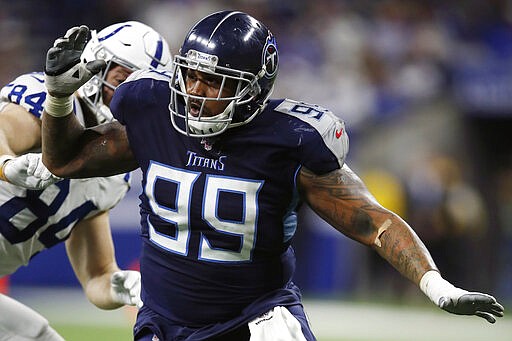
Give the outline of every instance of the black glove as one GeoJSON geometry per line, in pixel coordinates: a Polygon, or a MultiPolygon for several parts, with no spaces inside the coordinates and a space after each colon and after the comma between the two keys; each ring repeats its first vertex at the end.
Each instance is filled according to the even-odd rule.
{"type": "Polygon", "coordinates": [[[504,313],[504,307],[496,301],[494,297],[486,294],[475,292],[467,292],[459,296],[455,295],[451,296],[442,296],[439,301],[439,306],[443,309],[451,313],[461,315],[475,315],[484,318],[491,323],[496,323],[496,317],[503,317],[504,313]]]}
{"type": "Polygon", "coordinates": [[[496,301],[494,297],[487,294],[476,292],[471,292],[454,286],[442,278],[438,271],[432,270],[425,273],[421,279],[419,284],[422,291],[437,305],[444,310],[454,314],[463,315],[475,315],[483,318],[492,323],[496,323],[496,317],[504,317],[504,307],[496,301]]]}
{"type": "Polygon", "coordinates": [[[85,63],[80,57],[86,45],[89,32],[88,26],[83,25],[79,27],[73,27],[66,32],[65,36],[57,39],[54,43],[53,47],[48,50],[45,67],[45,84],[50,95],[56,97],[63,97],[70,96],[91,78],[95,74],[99,72],[106,67],[105,61],[99,59],[85,63]]]}

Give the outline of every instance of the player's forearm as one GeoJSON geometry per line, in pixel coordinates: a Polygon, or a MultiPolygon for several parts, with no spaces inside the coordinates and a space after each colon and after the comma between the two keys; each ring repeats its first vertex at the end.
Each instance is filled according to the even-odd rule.
{"type": "Polygon", "coordinates": [[[113,175],[131,171],[138,167],[129,146],[124,128],[117,122],[109,123],[92,128],[84,129],[73,115],[58,118],[45,114],[43,118],[43,132],[42,137],[43,161],[47,168],[55,175],[66,178],[78,178],[113,175]]]}
{"type": "Polygon", "coordinates": [[[124,304],[114,301],[111,294],[111,284],[110,280],[112,275],[115,271],[120,269],[113,269],[113,270],[96,277],[89,279],[83,286],[84,291],[89,301],[97,307],[101,309],[108,310],[116,309],[124,305],[124,304]]]}
{"type": "MultiPolygon", "coordinates": [[[[111,294],[111,277],[114,272],[119,270],[115,264],[113,263],[105,269],[96,273],[91,273],[91,271],[87,269],[87,261],[79,260],[70,256],[70,261],[77,277],[81,285],[88,300],[97,307],[101,309],[108,310],[119,308],[124,304],[114,300],[111,294]]],[[[80,255],[80,253],[75,253],[75,255],[80,255]]]]}
{"type": "Polygon", "coordinates": [[[82,168],[82,163],[77,163],[77,155],[80,151],[77,147],[79,143],[80,136],[84,133],[84,129],[76,119],[74,115],[69,115],[62,117],[54,117],[44,112],[42,119],[42,146],[43,162],[50,171],[57,176],[66,177],[72,177],[82,168]]]}
{"type": "Polygon", "coordinates": [[[72,266],[76,276],[81,285],[88,300],[98,308],[107,310],[119,308],[123,304],[114,300],[111,294],[111,277],[114,272],[119,271],[115,261],[108,261],[113,255],[109,255],[110,250],[105,250],[103,242],[98,240],[94,234],[91,235],[83,229],[88,227],[94,230],[94,226],[89,226],[82,225],[83,227],[77,227],[66,242],[66,248],[69,260],[72,266]],[[100,244],[95,252],[92,244],[100,244]],[[79,235],[73,235],[76,231],[79,235]]]}
{"type": "Polygon", "coordinates": [[[385,259],[404,276],[413,282],[418,285],[423,275],[430,270],[437,270],[436,266],[429,252],[423,243],[412,229],[397,215],[390,212],[388,217],[380,227],[378,236],[372,246],[372,247],[379,255],[385,259]]]}

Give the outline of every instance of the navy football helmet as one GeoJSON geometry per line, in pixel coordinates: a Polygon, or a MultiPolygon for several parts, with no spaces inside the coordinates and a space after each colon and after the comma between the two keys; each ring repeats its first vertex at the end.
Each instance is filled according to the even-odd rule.
{"type": "Polygon", "coordinates": [[[179,132],[189,136],[204,137],[217,135],[229,128],[245,124],[252,120],[265,106],[273,90],[278,68],[278,53],[275,37],[265,25],[246,13],[235,11],[223,11],[209,15],[198,22],[188,33],[178,55],[174,56],[174,74],[171,86],[171,102],[170,107],[172,124],[179,132]],[[221,81],[220,95],[226,83],[236,83],[235,92],[231,97],[206,97],[187,94],[186,85],[187,70],[194,70],[220,77],[221,81]],[[218,101],[220,100],[230,102],[223,112],[212,117],[203,116],[203,109],[206,101],[218,101]],[[189,114],[191,101],[202,103],[198,115],[189,114]],[[184,103],[184,111],[178,108],[184,103]]]}

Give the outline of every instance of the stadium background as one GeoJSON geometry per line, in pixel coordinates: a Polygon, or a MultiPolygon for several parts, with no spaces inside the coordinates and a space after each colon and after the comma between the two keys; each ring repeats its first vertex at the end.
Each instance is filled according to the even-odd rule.
{"type": "MultiPolygon", "coordinates": [[[[446,279],[463,288],[493,293],[508,308],[512,303],[512,143],[509,133],[512,129],[512,0],[423,1],[377,0],[342,1],[328,0],[307,1],[299,0],[164,1],[150,0],[72,1],[0,0],[0,84],[4,85],[21,73],[42,69],[47,48],[72,25],[85,24],[92,28],[102,28],[117,21],[140,20],[154,27],[166,37],[175,54],[189,26],[207,14],[222,9],[241,9],[262,20],[276,34],[280,56],[280,69],[274,97],[287,97],[320,104],[331,109],[346,121],[351,143],[348,164],[363,177],[381,203],[397,212],[410,223],[427,245],[446,279]]],[[[380,316],[381,323],[395,308],[399,322],[391,322],[389,340],[401,340],[396,329],[405,320],[418,327],[427,326],[423,315],[414,315],[415,309],[434,314],[433,323],[439,326],[437,318],[455,325],[462,323],[450,316],[438,315],[415,286],[407,282],[369,250],[340,235],[303,206],[298,233],[294,241],[298,258],[296,281],[323,317],[318,319],[322,325],[333,314],[344,320],[358,312],[361,320],[373,321],[370,316],[382,306],[359,311],[359,302],[377,302],[392,306],[380,316]],[[342,304],[336,308],[324,304],[342,304]]],[[[75,292],[78,286],[61,245],[34,258],[32,264],[11,276],[5,289],[25,303],[30,302],[60,321],[57,312],[69,310],[69,297],[80,301],[81,293],[67,296],[68,290],[75,292]],[[45,302],[52,302],[53,310],[46,307],[45,302]],[[44,292],[43,300],[35,293],[44,292]]],[[[137,268],[138,242],[138,200],[140,175],[136,172],[129,195],[112,211],[111,220],[118,261],[121,267],[137,268]]],[[[511,320],[499,321],[493,329],[469,318],[481,331],[512,336],[511,320]]],[[[460,338],[466,340],[480,335],[468,325],[460,338]]],[[[331,330],[348,329],[358,324],[350,322],[340,326],[339,321],[330,325],[331,330]]],[[[66,314],[72,323],[79,323],[82,315],[66,314]]],[[[91,315],[104,316],[104,312],[92,310],[91,315]]],[[[87,301],[78,306],[88,310],[87,301]]],[[[455,340],[454,336],[439,339],[455,340]]]]}

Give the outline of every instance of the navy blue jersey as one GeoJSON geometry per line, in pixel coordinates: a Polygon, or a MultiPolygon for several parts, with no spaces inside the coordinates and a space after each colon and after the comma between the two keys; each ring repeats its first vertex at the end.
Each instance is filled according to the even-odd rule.
{"type": "Polygon", "coordinates": [[[171,321],[186,326],[199,327],[235,318],[254,302],[266,298],[260,309],[256,308],[253,314],[261,314],[283,300],[283,293],[290,285],[296,260],[289,244],[296,228],[296,211],[299,201],[295,180],[301,165],[319,174],[342,167],[348,147],[348,141],[343,122],[326,109],[317,106],[289,100],[272,100],[262,112],[246,125],[229,129],[217,137],[205,139],[183,136],[172,127],[169,110],[170,90],[167,76],[151,71],[135,73],[117,89],[111,107],[113,114],[126,128],[131,148],[143,172],[141,201],[140,206],[143,246],[141,265],[144,304],[171,321]]]}

